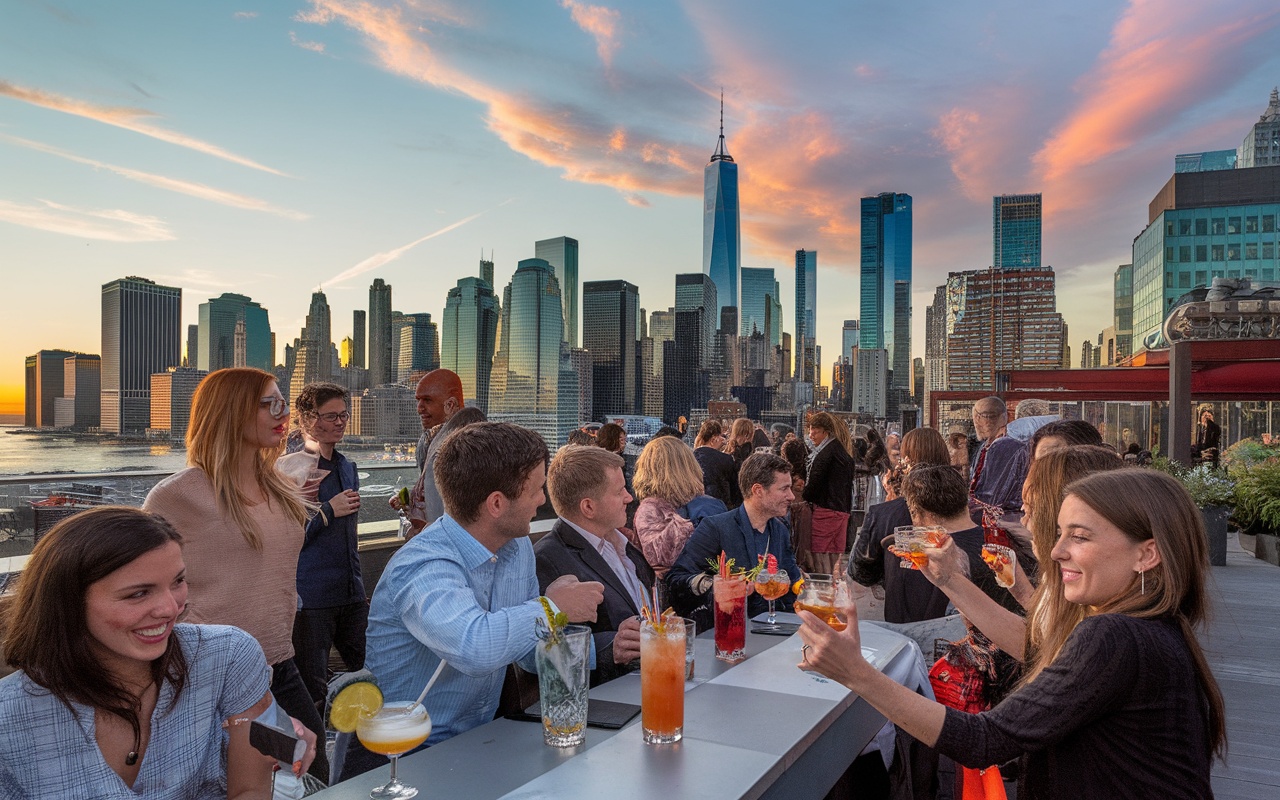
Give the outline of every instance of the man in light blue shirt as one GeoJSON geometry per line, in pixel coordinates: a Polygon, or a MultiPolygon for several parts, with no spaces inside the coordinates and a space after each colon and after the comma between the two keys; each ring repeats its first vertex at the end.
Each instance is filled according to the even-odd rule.
{"type": "MultiPolygon", "coordinates": [[[[367,668],[376,676],[387,702],[414,700],[443,658],[447,665],[424,703],[434,723],[429,746],[490,721],[497,708],[507,665],[516,661],[530,671],[538,623],[546,615],[540,602],[533,552],[528,538],[530,521],[543,501],[548,452],[541,438],[530,430],[509,423],[483,423],[468,426],[445,441],[436,457],[435,476],[447,513],[394,554],[373,594],[369,618],[367,668]]],[[[603,586],[567,575],[548,586],[544,595],[573,622],[593,622],[603,595],[603,586]]],[[[351,742],[341,776],[346,779],[387,761],[351,742]]]]}

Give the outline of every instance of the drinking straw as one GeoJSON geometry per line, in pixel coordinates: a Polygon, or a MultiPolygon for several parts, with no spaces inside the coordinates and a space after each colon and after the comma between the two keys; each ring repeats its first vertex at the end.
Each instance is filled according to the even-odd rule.
{"type": "Polygon", "coordinates": [[[446,665],[446,661],[442,659],[439,664],[414,704],[415,705],[421,705],[427,694],[439,677],[446,665]]]}

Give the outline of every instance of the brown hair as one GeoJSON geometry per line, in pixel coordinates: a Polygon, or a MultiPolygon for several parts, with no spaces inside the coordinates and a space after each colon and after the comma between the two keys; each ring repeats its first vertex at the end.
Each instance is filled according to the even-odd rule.
{"type": "Polygon", "coordinates": [[[626,433],[623,427],[615,423],[603,424],[596,434],[595,444],[599,447],[615,453],[624,448],[626,439],[626,433]]]}
{"type": "MultiPolygon", "coordinates": [[[[1117,596],[1092,609],[1068,603],[1060,590],[1043,598],[1048,625],[1028,671],[1028,682],[1057,657],[1078,622],[1086,616],[1107,613],[1123,614],[1142,619],[1170,619],[1177,622],[1190,654],[1206,707],[1209,729],[1208,743],[1212,754],[1222,755],[1226,747],[1225,715],[1222,697],[1194,631],[1205,620],[1209,609],[1205,580],[1208,564],[1207,540],[1201,514],[1185,488],[1176,479],[1155,470],[1132,467],[1092,474],[1068,484],[1064,494],[1078,499],[1135,542],[1154,540],[1161,561],[1140,579],[1136,572],[1129,586],[1117,596]]],[[[1057,575],[1060,587],[1060,571],[1055,562],[1044,570],[1046,575],[1057,575]]]]}
{"type": "Polygon", "coordinates": [[[1052,452],[1032,462],[1026,478],[1022,494],[1025,504],[1029,505],[1026,526],[1031,533],[1034,554],[1042,566],[1051,560],[1050,554],[1057,538],[1057,519],[1061,506],[1064,488],[1073,481],[1093,473],[1122,468],[1123,462],[1114,451],[1104,447],[1090,446],[1077,446],[1052,452]]]}
{"type": "Polygon", "coordinates": [[[754,426],[750,419],[745,418],[739,418],[734,420],[730,428],[730,434],[723,447],[724,452],[732,454],[737,447],[745,443],[749,443],[753,440],[754,434],[754,426]]]}
{"type": "MultiPolygon", "coordinates": [[[[255,368],[230,368],[212,372],[201,381],[192,399],[191,418],[186,437],[188,464],[203,470],[213,487],[219,512],[233,521],[252,549],[261,550],[262,544],[249,499],[236,484],[242,448],[247,447],[243,429],[258,415],[261,397],[276,379],[271,373],[255,368]]],[[[256,482],[269,504],[275,502],[301,526],[305,525],[308,510],[297,488],[274,468],[281,453],[281,447],[259,449],[254,461],[256,482]]]]}
{"type": "Polygon", "coordinates": [[[513,500],[520,496],[528,473],[538,465],[546,465],[549,456],[546,445],[538,433],[514,424],[498,422],[476,422],[445,438],[437,453],[433,473],[445,507],[450,516],[464,524],[476,521],[488,497],[496,491],[513,500]]]}
{"type": "Polygon", "coordinates": [[[790,462],[780,456],[765,452],[757,452],[748,457],[742,464],[739,473],[739,485],[744,498],[749,498],[752,493],[752,488],[758,484],[766,488],[771,487],[776,481],[775,473],[784,473],[787,477],[790,484],[792,469],[790,462]]]}
{"type": "Polygon", "coordinates": [[[913,521],[917,524],[922,524],[919,519],[923,512],[943,520],[951,519],[965,512],[968,507],[968,486],[963,477],[949,465],[920,466],[909,471],[902,480],[902,493],[913,521]]]}
{"type": "Polygon", "coordinates": [[[832,415],[826,412],[817,412],[810,415],[807,420],[807,425],[811,428],[815,427],[823,431],[830,437],[836,440],[844,448],[846,453],[852,454],[852,441],[847,425],[843,424],[832,415]]]}
{"type": "Polygon", "coordinates": [[[950,464],[950,456],[946,441],[938,431],[932,428],[925,427],[912,429],[902,437],[900,461],[905,461],[909,467],[924,466],[944,466],[950,464]]]}
{"type": "Polygon", "coordinates": [[[553,507],[558,515],[576,514],[582,498],[595,498],[606,483],[608,471],[612,469],[621,469],[625,462],[620,455],[605,448],[576,445],[566,445],[560,449],[550,463],[547,475],[547,487],[553,507]]]}
{"type": "Polygon", "coordinates": [[[1056,420],[1038,428],[1032,436],[1028,444],[1030,457],[1034,460],[1039,443],[1046,438],[1061,438],[1068,446],[1081,445],[1099,446],[1103,444],[1103,440],[1096,427],[1084,420],[1056,420]]]}
{"type": "MultiPolygon", "coordinates": [[[[136,735],[140,730],[137,699],[96,657],[86,618],[86,598],[90,586],[145,554],[172,542],[182,544],[181,536],[161,517],[132,507],[105,506],[82,512],[59,522],[36,543],[12,597],[7,599],[1,615],[6,661],[66,705],[74,715],[73,701],[116,715],[129,723],[136,735]]],[[[170,635],[164,654],[151,663],[151,677],[157,686],[167,679],[173,685],[175,698],[181,693],[188,676],[187,662],[175,635],[170,635]]]]}
{"type": "Polygon", "coordinates": [[[717,420],[708,419],[702,423],[696,436],[695,441],[695,447],[708,446],[708,442],[713,438],[720,435],[723,431],[721,424],[717,420]]]}
{"type": "Polygon", "coordinates": [[[704,493],[704,476],[690,448],[679,439],[669,436],[662,436],[652,440],[645,446],[637,460],[633,483],[637,500],[643,500],[649,497],[661,498],[677,508],[686,504],[695,497],[704,493]]]}

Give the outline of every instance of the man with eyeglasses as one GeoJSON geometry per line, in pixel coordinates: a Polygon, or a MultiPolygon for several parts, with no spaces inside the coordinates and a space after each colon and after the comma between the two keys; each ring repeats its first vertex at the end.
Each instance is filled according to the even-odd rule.
{"type": "Polygon", "coordinates": [[[327,667],[331,648],[336,648],[349,671],[364,668],[368,609],[357,546],[357,525],[360,506],[359,483],[356,466],[335,449],[344,436],[349,417],[347,389],[333,383],[319,382],[306,385],[295,400],[296,419],[308,450],[319,454],[317,469],[326,473],[320,482],[317,499],[320,507],[307,524],[297,570],[297,590],[300,602],[293,630],[294,659],[307,690],[323,715],[327,688],[327,667]]]}
{"type": "Polygon", "coordinates": [[[981,443],[971,467],[970,495],[984,503],[1011,511],[1019,510],[1022,506],[1021,490],[1029,465],[1029,452],[1024,442],[1006,435],[1008,412],[1004,401],[995,395],[978,400],[973,409],[973,420],[976,434],[981,443]]]}

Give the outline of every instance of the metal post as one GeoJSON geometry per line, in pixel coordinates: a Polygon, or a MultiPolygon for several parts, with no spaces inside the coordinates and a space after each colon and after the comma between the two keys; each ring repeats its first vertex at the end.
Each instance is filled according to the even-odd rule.
{"type": "Polygon", "coordinates": [[[1191,466],[1192,413],[1191,400],[1191,342],[1173,342],[1170,347],[1169,363],[1170,391],[1167,451],[1171,460],[1186,466],[1191,466]]]}

